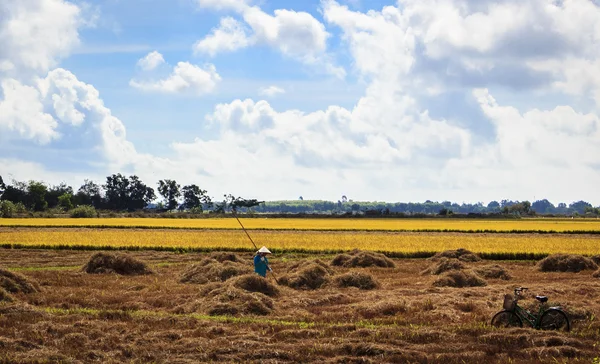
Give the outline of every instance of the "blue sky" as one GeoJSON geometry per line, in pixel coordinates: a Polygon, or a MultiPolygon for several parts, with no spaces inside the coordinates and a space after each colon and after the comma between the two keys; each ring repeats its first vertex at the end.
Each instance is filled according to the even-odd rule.
{"type": "Polygon", "coordinates": [[[9,0],[0,7],[0,54],[0,173],[5,179],[63,181],[79,186],[86,177],[101,182],[111,173],[137,174],[151,186],[164,177],[201,185],[216,197],[226,193],[264,199],[310,198],[336,200],[343,194],[357,200],[420,201],[428,199],[487,203],[492,200],[548,198],[555,203],[583,199],[600,205],[596,191],[600,177],[600,6],[586,0],[565,1],[425,0],[376,1],[188,0],[164,1],[134,0],[74,1],[60,0],[9,0]]]}

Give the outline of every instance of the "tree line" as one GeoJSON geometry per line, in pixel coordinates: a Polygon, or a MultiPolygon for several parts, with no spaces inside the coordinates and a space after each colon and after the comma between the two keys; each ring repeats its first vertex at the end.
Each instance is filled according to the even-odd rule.
{"type": "Polygon", "coordinates": [[[0,216],[7,216],[14,212],[41,212],[54,209],[70,211],[83,206],[97,210],[134,212],[139,210],[170,211],[183,211],[191,213],[223,213],[232,209],[262,213],[289,214],[350,214],[373,215],[443,215],[466,214],[559,215],[600,215],[600,207],[593,207],[590,203],[583,201],[554,205],[546,199],[533,202],[508,200],[492,201],[485,205],[481,202],[457,204],[449,201],[437,202],[428,200],[422,203],[357,202],[342,196],[339,201],[305,200],[301,197],[297,200],[277,201],[259,201],[255,199],[246,199],[229,194],[217,201],[198,185],[192,184],[182,186],[174,180],[170,179],[159,180],[155,189],[147,185],[136,175],[127,176],[118,173],[106,177],[105,183],[100,184],[87,179],[76,191],[66,183],[50,186],[43,182],[33,180],[26,182],[13,180],[11,184],[6,184],[0,175],[0,216]]]}

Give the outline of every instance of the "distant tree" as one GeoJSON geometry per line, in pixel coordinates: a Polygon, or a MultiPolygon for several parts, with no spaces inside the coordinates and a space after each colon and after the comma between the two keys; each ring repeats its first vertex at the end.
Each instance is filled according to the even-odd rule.
{"type": "Polygon", "coordinates": [[[2,194],[1,199],[6,201],[10,201],[16,204],[20,203],[27,206],[29,205],[27,189],[27,183],[13,180],[11,185],[6,186],[2,194]]]}
{"type": "Polygon", "coordinates": [[[589,203],[581,200],[580,201],[574,202],[569,205],[569,209],[573,210],[578,213],[580,214],[584,214],[586,210],[586,208],[589,208],[593,206],[589,203]]]}
{"type": "Polygon", "coordinates": [[[453,211],[447,208],[443,208],[439,210],[438,215],[442,216],[446,216],[453,215],[453,211]]]}
{"type": "Polygon", "coordinates": [[[487,205],[487,209],[492,212],[495,211],[499,211],[501,206],[499,205],[501,204],[496,201],[492,201],[487,205]]]}
{"type": "Polygon", "coordinates": [[[128,192],[128,197],[127,210],[132,211],[139,210],[144,208],[152,201],[156,198],[156,196],[153,188],[147,186],[135,175],[130,176],[130,182],[128,192]]]}
{"type": "Polygon", "coordinates": [[[6,187],[2,178],[2,176],[0,176],[0,198],[1,198],[3,194],[5,189],[6,189],[6,187]]]}
{"type": "Polygon", "coordinates": [[[73,195],[73,188],[65,183],[63,182],[58,185],[50,187],[46,195],[46,200],[50,209],[59,205],[59,197],[66,194],[73,195]]]}
{"type": "Polygon", "coordinates": [[[178,204],[178,198],[181,197],[180,185],[175,182],[177,181],[168,179],[166,180],[161,180],[157,183],[159,184],[158,190],[161,196],[165,199],[166,203],[166,208],[169,210],[173,210],[177,208],[178,204]]]}
{"type": "Polygon", "coordinates": [[[58,197],[58,202],[57,206],[61,208],[65,211],[69,211],[69,210],[73,209],[73,205],[72,201],[73,195],[69,193],[66,193],[58,197]]]}
{"type": "MultiPolygon", "coordinates": [[[[304,201],[303,196],[299,196],[299,200],[303,201],[303,199],[304,201]]],[[[1,177],[0,176],[0,178],[1,178],[1,177]]]]}
{"type": "Polygon", "coordinates": [[[346,203],[348,201],[347,196],[343,195],[341,199],[342,203],[346,203]]]}
{"type": "Polygon", "coordinates": [[[244,207],[249,209],[255,206],[257,206],[265,202],[263,201],[259,201],[256,199],[246,199],[239,197],[234,197],[233,195],[229,194],[230,195],[225,195],[225,198],[228,203],[233,210],[236,210],[241,207],[244,207]]]}
{"type": "Polygon", "coordinates": [[[192,185],[187,185],[182,188],[183,196],[184,199],[183,204],[184,208],[189,210],[193,209],[200,212],[203,210],[203,205],[209,208],[213,206],[212,199],[207,195],[207,191],[202,189],[194,184],[190,184],[192,185]]]}
{"type": "Polygon", "coordinates": [[[29,196],[30,203],[29,207],[35,211],[43,211],[47,209],[48,205],[47,201],[45,199],[48,190],[46,185],[41,182],[34,181],[30,181],[27,188],[28,198],[29,196]]]}
{"type": "Polygon", "coordinates": [[[360,209],[360,205],[356,203],[355,203],[351,205],[351,210],[355,212],[359,211],[360,209]]]}
{"type": "Polygon", "coordinates": [[[531,206],[531,209],[536,212],[540,214],[549,214],[554,212],[555,207],[551,202],[546,199],[542,199],[544,200],[539,200],[534,202],[531,206]]]}
{"type": "Polygon", "coordinates": [[[522,212],[525,214],[529,214],[530,212],[531,207],[531,203],[527,200],[520,203],[522,207],[522,212]]]}
{"type": "Polygon", "coordinates": [[[136,175],[131,176],[128,178],[119,173],[107,177],[107,181],[103,188],[105,189],[107,204],[109,209],[122,211],[123,210],[133,211],[145,208],[150,202],[156,198],[154,189],[145,185],[136,175]]]}
{"type": "Polygon", "coordinates": [[[79,188],[77,193],[73,199],[76,205],[88,205],[92,206],[97,209],[101,207],[103,200],[101,192],[101,187],[97,184],[90,180],[85,179],[83,185],[79,188]]]}
{"type": "Polygon", "coordinates": [[[128,207],[129,199],[129,187],[130,183],[128,178],[119,173],[106,177],[106,183],[102,187],[104,188],[106,197],[107,207],[112,210],[124,210],[128,207]]]}

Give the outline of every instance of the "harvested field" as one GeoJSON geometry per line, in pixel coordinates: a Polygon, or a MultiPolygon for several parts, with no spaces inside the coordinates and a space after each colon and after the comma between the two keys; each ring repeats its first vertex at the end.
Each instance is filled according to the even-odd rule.
{"type": "MultiPolygon", "coordinates": [[[[343,218],[240,218],[246,229],[295,230],[340,230],[359,231],[368,230],[391,231],[433,231],[482,232],[600,232],[600,220],[594,219],[566,219],[562,218],[548,219],[513,219],[505,220],[483,219],[419,219],[343,218]]],[[[195,229],[229,229],[238,230],[239,226],[236,220],[232,218],[209,218],[187,219],[151,218],[80,218],[76,219],[68,218],[13,218],[11,219],[0,219],[0,226],[78,227],[119,227],[195,229]]]]}
{"type": "MultiPolygon", "coordinates": [[[[587,273],[540,272],[533,261],[504,261],[496,263],[510,273],[513,280],[489,279],[486,286],[457,288],[433,286],[442,275],[420,274],[436,262],[425,259],[393,259],[395,268],[352,268],[325,265],[336,255],[274,254],[270,259],[275,273],[295,274],[310,266],[328,267],[331,281],[315,290],[277,286],[272,278],[243,275],[199,285],[179,282],[183,274],[193,264],[208,259],[212,262],[232,263],[232,253],[223,254],[209,253],[129,252],[132,257],[147,264],[156,274],[127,276],[111,274],[87,274],[80,271],[93,253],[88,251],[45,251],[0,249],[0,265],[10,272],[17,272],[31,282],[39,282],[39,292],[12,294],[12,302],[0,302],[0,362],[155,362],[159,363],[208,362],[424,362],[435,363],[576,362],[591,363],[598,354],[594,345],[600,341],[600,323],[595,318],[600,312],[600,280],[587,273]],[[547,295],[552,305],[561,303],[572,315],[572,331],[568,333],[535,330],[526,328],[498,329],[489,326],[493,314],[501,309],[504,295],[517,286],[530,287],[522,303],[534,305],[533,295],[547,295]],[[362,290],[356,287],[338,288],[334,283],[338,277],[358,273],[369,275],[379,284],[376,289],[362,290]],[[270,285],[278,290],[273,295],[270,285]]],[[[490,261],[463,262],[468,268],[461,271],[488,269],[490,261]]],[[[236,259],[250,262],[251,254],[235,253],[236,259]]]]}
{"type": "MultiPolygon", "coordinates": [[[[494,257],[498,259],[519,259],[537,257],[538,259],[548,254],[559,253],[594,255],[600,254],[600,235],[580,234],[490,234],[368,232],[293,231],[252,231],[253,238],[273,251],[300,252],[320,252],[333,253],[348,252],[355,249],[385,252],[389,256],[429,257],[438,252],[463,248],[478,254],[482,257],[494,257]]],[[[51,228],[12,228],[0,227],[0,246],[63,249],[155,249],[169,251],[179,251],[236,250],[250,253],[255,250],[249,245],[247,237],[240,230],[234,231],[202,230],[174,230],[51,228]]]]}

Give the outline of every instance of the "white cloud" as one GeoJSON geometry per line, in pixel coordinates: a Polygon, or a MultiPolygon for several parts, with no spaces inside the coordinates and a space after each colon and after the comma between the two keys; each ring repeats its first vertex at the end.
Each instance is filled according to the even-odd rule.
{"type": "Polygon", "coordinates": [[[330,36],[324,25],[310,14],[306,12],[283,9],[274,10],[274,15],[269,15],[257,6],[250,6],[247,2],[231,0],[223,2],[211,0],[197,0],[201,6],[222,10],[227,9],[239,13],[252,31],[248,36],[240,23],[231,17],[222,18],[219,28],[213,29],[212,33],[196,43],[194,47],[196,52],[208,53],[212,56],[224,51],[232,51],[252,45],[267,45],[276,49],[284,55],[298,60],[314,68],[320,69],[339,78],[344,78],[346,74],[344,68],[336,65],[327,53],[327,40],[330,36]]]}
{"type": "Polygon", "coordinates": [[[84,24],[79,7],[69,2],[61,0],[23,0],[19,1],[6,1],[0,2],[0,72],[10,70],[12,76],[33,72],[45,72],[56,65],[57,60],[69,54],[72,49],[79,44],[78,28],[84,24]]]}
{"type": "Polygon", "coordinates": [[[264,96],[273,97],[279,94],[282,94],[286,92],[283,88],[276,86],[272,85],[267,87],[263,87],[259,89],[259,94],[264,96]]]}
{"type": "Polygon", "coordinates": [[[212,92],[221,79],[214,65],[208,64],[202,68],[187,62],[178,62],[173,71],[167,78],[154,81],[142,81],[130,80],[130,86],[146,91],[172,93],[189,93],[197,95],[203,95],[212,92]]]}
{"type": "Polygon", "coordinates": [[[44,111],[44,106],[40,100],[41,96],[39,90],[35,87],[24,85],[18,81],[13,79],[2,80],[1,88],[4,95],[4,99],[0,101],[0,130],[4,130],[3,134],[7,132],[13,132],[25,139],[32,139],[41,144],[46,144],[60,136],[56,131],[58,124],[56,120],[49,114],[44,111]]]}
{"type": "Polygon", "coordinates": [[[194,53],[205,53],[214,56],[218,53],[225,52],[231,52],[249,46],[252,42],[247,36],[242,24],[236,20],[230,17],[225,17],[220,20],[220,24],[218,28],[213,29],[211,34],[199,41],[194,46],[194,53]]]}
{"type": "Polygon", "coordinates": [[[162,54],[156,51],[152,51],[142,58],[138,60],[137,64],[142,70],[147,71],[153,70],[165,62],[162,54]]]}

